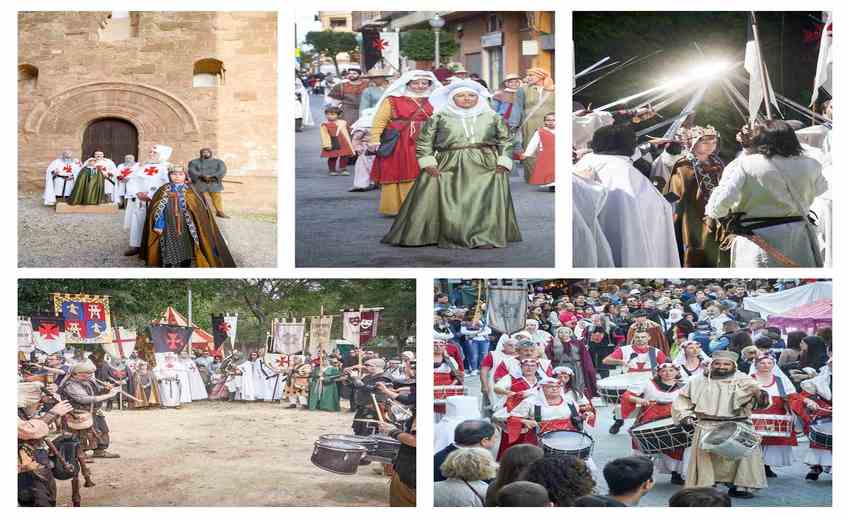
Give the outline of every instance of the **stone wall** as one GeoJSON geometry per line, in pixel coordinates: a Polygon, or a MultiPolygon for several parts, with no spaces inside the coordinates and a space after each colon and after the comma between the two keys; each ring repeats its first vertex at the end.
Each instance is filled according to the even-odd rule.
{"type": "Polygon", "coordinates": [[[38,69],[37,83],[19,89],[19,188],[24,191],[41,191],[45,166],[67,147],[79,156],[86,127],[94,120],[112,116],[131,122],[139,132],[139,153],[144,160],[151,145],[161,143],[174,147],[172,162],[185,164],[197,155],[200,148],[208,145],[227,164],[232,183],[225,183],[225,199],[248,211],[274,213],[277,188],[277,21],[275,12],[133,12],[133,30],[109,31],[110,12],[19,12],[19,65],[29,65],[38,69]],[[224,74],[222,85],[214,87],[193,87],[194,63],[211,58],[223,62],[224,74]]]}

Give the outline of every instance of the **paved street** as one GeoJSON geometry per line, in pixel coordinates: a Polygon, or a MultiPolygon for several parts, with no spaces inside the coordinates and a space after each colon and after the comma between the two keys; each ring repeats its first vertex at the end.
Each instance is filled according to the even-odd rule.
{"type": "Polygon", "coordinates": [[[498,267],[554,267],[554,194],[526,184],[522,178],[514,176],[511,183],[514,204],[523,238],[523,242],[510,244],[507,248],[486,250],[442,249],[435,247],[397,247],[381,244],[380,240],[390,228],[393,220],[378,213],[379,191],[360,193],[347,192],[352,188],[352,176],[328,176],[326,161],[320,157],[319,125],[323,119],[321,96],[311,96],[313,117],[317,124],[296,135],[296,248],[295,259],[297,267],[445,267],[450,266],[473,267],[481,266],[498,267]]]}
{"type": "MultiPolygon", "coordinates": [[[[751,506],[755,507],[776,506],[832,506],[832,475],[822,475],[819,481],[814,482],[803,479],[809,468],[801,462],[808,445],[805,438],[801,438],[800,445],[794,449],[794,458],[800,460],[791,467],[775,469],[779,476],[768,480],[769,487],[759,492],[756,498],[747,500],[733,499],[733,506],[751,506]]],[[[612,423],[611,406],[605,406],[600,399],[595,399],[593,403],[598,412],[597,426],[590,432],[596,441],[592,457],[599,470],[596,477],[598,494],[606,494],[607,490],[601,470],[608,461],[620,457],[631,455],[631,447],[627,429],[631,422],[629,420],[617,435],[609,435],[608,430],[612,423]]],[[[670,497],[682,487],[669,484],[669,475],[659,475],[654,489],[640,501],[641,506],[666,506],[670,497]]],[[[467,395],[480,395],[480,379],[476,377],[466,377],[465,384],[467,395]]]]}

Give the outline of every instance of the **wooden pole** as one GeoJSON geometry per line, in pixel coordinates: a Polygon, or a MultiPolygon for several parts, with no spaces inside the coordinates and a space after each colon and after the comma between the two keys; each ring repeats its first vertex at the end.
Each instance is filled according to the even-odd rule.
{"type": "Polygon", "coordinates": [[[751,11],[752,21],[752,27],[756,50],[761,71],[763,96],[767,119],[772,119],[772,113],[768,85],[769,78],[766,66],[763,60],[762,53],[758,31],[755,11],[751,11]]]}

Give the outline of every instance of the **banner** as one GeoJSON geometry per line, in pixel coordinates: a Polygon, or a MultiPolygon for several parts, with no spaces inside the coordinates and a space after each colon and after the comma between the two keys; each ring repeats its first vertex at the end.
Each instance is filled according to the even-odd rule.
{"type": "Polygon", "coordinates": [[[286,372],[289,367],[289,359],[287,355],[278,353],[266,353],[263,357],[263,362],[272,367],[282,372],[286,372]]]}
{"type": "Polygon", "coordinates": [[[154,349],[155,353],[180,353],[190,342],[193,331],[193,328],[173,325],[149,325],[151,339],[154,345],[154,349]]]}
{"type": "Polygon", "coordinates": [[[362,311],[351,311],[343,313],[343,338],[359,347],[363,346],[370,340],[377,336],[377,328],[380,315],[380,310],[364,310],[362,311]]]}
{"type": "Polygon", "coordinates": [[[219,349],[229,337],[230,326],[223,314],[217,315],[212,314],[212,325],[213,337],[215,349],[219,349]]]}
{"type": "Polygon", "coordinates": [[[227,335],[230,340],[231,348],[235,348],[235,343],[237,330],[238,312],[237,314],[231,315],[228,314],[224,316],[224,320],[228,326],[227,331],[227,335]]]}
{"type": "Polygon", "coordinates": [[[319,317],[311,317],[310,328],[310,332],[309,351],[305,351],[311,354],[317,354],[320,350],[326,352],[329,350],[330,334],[333,318],[332,314],[319,317]]]}
{"type": "Polygon", "coordinates": [[[30,318],[22,317],[18,317],[18,330],[17,335],[18,351],[30,354],[34,349],[35,345],[34,340],[32,323],[30,318]]]}
{"type": "Polygon", "coordinates": [[[376,44],[381,53],[383,60],[397,73],[400,69],[400,54],[399,33],[394,31],[384,32],[379,33],[379,38],[376,44]]]}
{"type": "Polygon", "coordinates": [[[354,344],[359,348],[360,340],[360,311],[348,311],[343,313],[342,333],[343,339],[354,344]]]}
{"type": "Polygon", "coordinates": [[[528,298],[526,284],[518,280],[509,285],[499,284],[492,280],[487,290],[487,320],[489,327],[498,332],[505,333],[513,333],[525,328],[528,298]]]}
{"type": "Polygon", "coordinates": [[[53,295],[54,315],[64,319],[66,338],[67,342],[77,344],[99,344],[110,343],[113,339],[108,296],[104,296],[80,294],[65,294],[55,293],[53,295]]]}
{"type": "Polygon", "coordinates": [[[272,353],[293,354],[303,350],[305,348],[304,344],[305,326],[304,320],[288,322],[284,319],[274,319],[273,324],[272,353]]]}
{"type": "Polygon", "coordinates": [[[33,332],[34,347],[48,354],[59,352],[65,348],[66,336],[63,320],[61,316],[39,315],[32,315],[31,322],[33,332]]]}
{"type": "Polygon", "coordinates": [[[137,336],[135,331],[131,331],[121,327],[114,329],[114,337],[113,342],[102,344],[102,349],[114,359],[127,359],[134,353],[137,336]]]}

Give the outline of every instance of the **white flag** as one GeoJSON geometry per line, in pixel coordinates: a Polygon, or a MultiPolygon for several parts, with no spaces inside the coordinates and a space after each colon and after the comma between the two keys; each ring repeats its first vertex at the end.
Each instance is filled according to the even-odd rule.
{"type": "Polygon", "coordinates": [[[776,111],[778,104],[768,75],[761,73],[767,69],[763,65],[763,56],[761,56],[760,49],[753,30],[756,23],[754,13],[748,14],[748,34],[745,52],[745,57],[744,66],[750,76],[749,91],[749,119],[751,123],[755,121],[758,115],[760,107],[763,101],[767,104],[769,102],[776,111]],[[765,101],[764,97],[765,85],[768,93],[769,99],[765,101]]]}
{"type": "Polygon", "coordinates": [[[400,70],[400,57],[399,34],[398,32],[393,31],[391,32],[380,32],[378,43],[380,46],[383,59],[395,70],[400,70]]]}
{"type": "Polygon", "coordinates": [[[344,312],[343,317],[342,333],[343,339],[352,343],[359,348],[360,344],[360,333],[361,315],[360,311],[347,311],[349,312],[344,312]]]}
{"type": "Polygon", "coordinates": [[[235,342],[237,330],[237,326],[238,314],[234,315],[226,315],[223,320],[228,324],[227,333],[228,337],[230,340],[232,350],[235,346],[235,342]]]}
{"type": "Polygon", "coordinates": [[[30,319],[25,317],[18,317],[18,351],[26,353],[31,353],[34,349],[34,341],[32,324],[30,319]]]}
{"type": "Polygon", "coordinates": [[[820,87],[832,95],[832,66],[833,58],[832,54],[833,26],[832,12],[827,12],[824,13],[825,24],[822,31],[817,67],[815,75],[813,92],[811,102],[812,107],[816,103],[820,87]]]}

